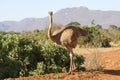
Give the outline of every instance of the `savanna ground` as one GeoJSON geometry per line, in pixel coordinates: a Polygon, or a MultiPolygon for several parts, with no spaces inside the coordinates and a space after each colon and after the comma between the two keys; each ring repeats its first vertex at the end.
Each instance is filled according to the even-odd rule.
{"type": "Polygon", "coordinates": [[[87,61],[87,58],[91,57],[92,54],[97,53],[96,59],[97,57],[99,60],[99,65],[102,66],[103,70],[98,71],[94,71],[90,72],[91,71],[85,72],[74,72],[73,74],[69,75],[66,73],[54,73],[42,75],[37,76],[33,76],[18,78],[9,78],[5,80],[120,80],[120,48],[112,47],[114,48],[93,48],[95,49],[87,48],[78,48],[74,49],[74,53],[77,53],[83,55],[86,59],[87,61]]]}

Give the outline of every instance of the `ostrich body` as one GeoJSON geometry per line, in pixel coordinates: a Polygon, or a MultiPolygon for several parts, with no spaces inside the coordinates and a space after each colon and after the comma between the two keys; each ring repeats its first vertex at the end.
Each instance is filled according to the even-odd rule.
{"type": "Polygon", "coordinates": [[[62,46],[66,47],[67,51],[68,50],[70,58],[70,66],[69,73],[71,74],[74,69],[75,71],[75,66],[73,58],[73,48],[75,48],[77,44],[77,39],[81,36],[87,36],[88,34],[88,32],[87,31],[77,27],[73,26],[64,26],[60,28],[62,29],[56,30],[52,35],[51,28],[52,30],[53,19],[52,18],[53,12],[50,11],[49,14],[50,24],[48,30],[48,38],[50,39],[57,44],[62,46]]]}

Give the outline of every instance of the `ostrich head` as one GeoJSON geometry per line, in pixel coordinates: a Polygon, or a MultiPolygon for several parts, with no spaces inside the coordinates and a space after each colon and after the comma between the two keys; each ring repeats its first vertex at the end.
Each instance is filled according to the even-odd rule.
{"type": "Polygon", "coordinates": [[[50,11],[47,13],[51,16],[54,14],[52,13],[54,12],[50,11]]]}

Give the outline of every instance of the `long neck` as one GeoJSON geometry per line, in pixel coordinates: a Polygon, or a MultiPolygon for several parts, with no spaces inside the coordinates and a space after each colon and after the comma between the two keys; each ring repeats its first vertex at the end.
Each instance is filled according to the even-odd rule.
{"type": "Polygon", "coordinates": [[[48,30],[48,38],[52,40],[52,27],[53,21],[52,16],[49,16],[50,22],[50,24],[48,30]]]}

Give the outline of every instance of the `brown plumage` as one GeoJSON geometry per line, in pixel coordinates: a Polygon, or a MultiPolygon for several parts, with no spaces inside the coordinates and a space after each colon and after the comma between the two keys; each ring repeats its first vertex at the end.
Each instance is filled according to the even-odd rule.
{"type": "Polygon", "coordinates": [[[77,27],[73,26],[65,26],[60,28],[62,29],[56,30],[52,35],[51,28],[52,30],[53,19],[52,18],[53,12],[50,11],[49,14],[50,20],[50,24],[48,30],[48,38],[51,39],[51,40],[59,45],[66,47],[69,53],[70,57],[70,68],[69,73],[72,73],[73,70],[75,70],[75,67],[73,59],[73,53],[72,49],[76,47],[77,43],[77,39],[81,36],[87,36],[88,34],[88,32],[87,31],[77,27]]]}

